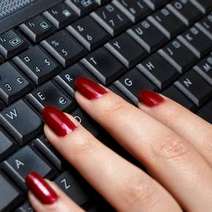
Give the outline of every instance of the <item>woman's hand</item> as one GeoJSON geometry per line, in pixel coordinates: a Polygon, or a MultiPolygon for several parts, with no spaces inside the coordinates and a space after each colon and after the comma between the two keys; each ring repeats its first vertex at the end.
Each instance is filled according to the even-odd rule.
{"type": "MultiPolygon", "coordinates": [[[[117,142],[121,145],[141,163],[145,166],[149,174],[146,173],[120,156],[104,145],[79,124],[74,118],[51,107],[46,107],[43,112],[43,117],[46,123],[44,130],[46,136],[51,143],[79,172],[117,211],[146,212],[176,212],[185,210],[195,212],[212,211],[212,153],[212,126],[200,118],[168,98],[149,91],[143,91],[138,95],[141,103],[137,109],[109,90],[85,78],[78,78],[75,82],[77,91],[76,100],[83,109],[115,138],[117,142]]],[[[74,211],[83,211],[53,184],[42,179],[35,172],[27,176],[26,182],[30,190],[29,196],[32,206],[39,212],[55,211],[59,212],[74,211]]]]}

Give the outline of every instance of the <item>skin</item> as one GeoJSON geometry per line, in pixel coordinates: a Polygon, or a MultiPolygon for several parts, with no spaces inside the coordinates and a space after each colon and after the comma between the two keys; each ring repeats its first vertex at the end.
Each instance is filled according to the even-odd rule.
{"type": "MultiPolygon", "coordinates": [[[[125,148],[130,153],[142,164],[147,168],[148,174],[124,159],[120,156],[104,145],[94,137],[75,120],[70,115],[66,115],[78,126],[73,132],[64,137],[59,137],[46,125],[44,128],[45,135],[51,143],[79,172],[117,211],[148,212],[159,212],[170,211],[175,212],[186,211],[199,212],[212,210],[212,171],[211,167],[212,163],[212,156],[211,152],[212,148],[211,140],[212,134],[212,126],[202,119],[166,97],[164,102],[154,107],[149,107],[139,104],[139,108],[134,107],[115,94],[108,90],[108,93],[95,100],[88,100],[77,92],[75,97],[80,106],[95,120],[111,134],[117,142],[125,148]]],[[[54,187],[60,199],[52,205],[42,205],[31,192],[29,198],[34,209],[39,212],[56,211],[83,211],[78,206],[53,184],[49,182],[54,187]]]]}

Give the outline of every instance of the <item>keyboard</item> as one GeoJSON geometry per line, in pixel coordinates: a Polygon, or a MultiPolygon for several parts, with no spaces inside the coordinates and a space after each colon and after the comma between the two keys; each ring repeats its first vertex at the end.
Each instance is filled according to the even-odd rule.
{"type": "Polygon", "coordinates": [[[137,163],[119,145],[112,141],[112,138],[81,110],[74,99],[74,91],[73,80],[79,75],[89,77],[103,84],[134,105],[138,104],[137,92],[142,89],[148,89],[159,92],[171,98],[212,124],[212,0],[206,0],[101,0],[68,0],[64,1],[58,0],[52,5],[37,13],[28,19],[0,34],[0,193],[0,212],[26,212],[33,211],[27,199],[24,179],[27,174],[33,170],[52,180],[79,205],[89,212],[114,211],[82,178],[53,148],[44,136],[42,128],[43,124],[40,114],[41,110],[47,105],[53,105],[71,114],[94,135],[115,151],[134,163],[137,163]]]}

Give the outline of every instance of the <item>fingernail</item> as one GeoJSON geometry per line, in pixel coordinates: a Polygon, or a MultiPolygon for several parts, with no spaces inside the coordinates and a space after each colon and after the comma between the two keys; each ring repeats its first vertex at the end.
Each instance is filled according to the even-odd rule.
{"type": "Polygon", "coordinates": [[[108,92],[101,86],[97,83],[87,78],[83,77],[79,77],[75,79],[75,86],[76,90],[86,98],[90,100],[97,99],[101,97],[102,96],[108,92]]]}
{"type": "Polygon", "coordinates": [[[58,197],[54,190],[50,187],[50,186],[39,174],[35,172],[32,172],[26,176],[26,184],[29,189],[37,198],[38,199],[44,204],[52,204],[57,201],[58,197]]]}
{"type": "Polygon", "coordinates": [[[139,101],[145,105],[149,107],[154,107],[164,102],[164,98],[159,95],[158,93],[151,91],[146,90],[142,90],[138,95],[139,101]]]}
{"type": "Polygon", "coordinates": [[[43,109],[42,114],[43,118],[45,122],[54,132],[56,134],[61,137],[63,137],[72,132],[76,127],[75,125],[63,112],[56,108],[51,106],[47,106],[43,109]]]}

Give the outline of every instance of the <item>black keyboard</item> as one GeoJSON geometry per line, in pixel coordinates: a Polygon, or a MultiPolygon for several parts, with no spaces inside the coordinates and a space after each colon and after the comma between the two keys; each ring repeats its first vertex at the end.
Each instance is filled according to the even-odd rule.
{"type": "MultiPolygon", "coordinates": [[[[54,181],[78,204],[87,211],[114,211],[107,204],[50,145],[44,136],[42,129],[43,123],[39,112],[47,105],[53,105],[70,113],[98,138],[111,141],[110,137],[78,107],[73,97],[74,91],[73,81],[76,76],[82,75],[87,76],[104,84],[131,103],[136,105],[138,101],[137,94],[140,89],[150,89],[161,93],[173,99],[212,124],[212,0],[206,0],[101,0],[66,0],[65,2],[58,0],[56,4],[0,34],[0,159],[0,211],[19,212],[33,211],[26,198],[26,187],[24,181],[26,174],[33,170],[54,181]]],[[[134,162],[132,158],[120,147],[112,142],[107,141],[107,145],[128,159],[134,162]]]]}

